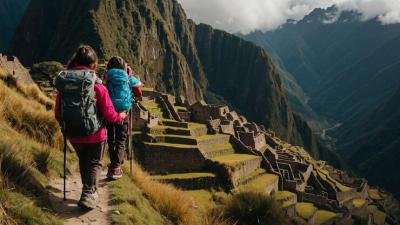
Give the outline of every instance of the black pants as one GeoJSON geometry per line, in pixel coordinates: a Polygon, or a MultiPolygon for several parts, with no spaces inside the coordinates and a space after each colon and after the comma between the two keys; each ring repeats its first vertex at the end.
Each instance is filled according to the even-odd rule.
{"type": "Polygon", "coordinates": [[[111,163],[110,167],[112,168],[116,168],[122,165],[124,160],[125,154],[125,147],[128,135],[128,131],[129,115],[124,121],[122,124],[108,124],[107,127],[108,141],[107,139],[109,150],[109,154],[111,163]]]}
{"type": "Polygon", "coordinates": [[[98,142],[100,143],[86,144],[72,144],[77,154],[79,159],[80,173],[83,186],[83,192],[92,192],[97,190],[98,185],[99,177],[102,167],[103,154],[104,148],[104,142],[98,142]]]}

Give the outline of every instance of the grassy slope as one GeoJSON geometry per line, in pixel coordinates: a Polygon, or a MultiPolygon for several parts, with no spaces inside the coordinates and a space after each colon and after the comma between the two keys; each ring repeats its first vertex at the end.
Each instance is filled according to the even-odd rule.
{"type": "Polygon", "coordinates": [[[0,187],[2,190],[0,193],[0,224],[61,224],[61,221],[52,212],[46,192],[46,188],[49,177],[54,176],[61,175],[62,167],[62,154],[57,148],[60,143],[60,134],[55,121],[50,119],[52,103],[38,90],[36,86],[27,86],[17,82],[0,70],[0,175],[0,187]]]}

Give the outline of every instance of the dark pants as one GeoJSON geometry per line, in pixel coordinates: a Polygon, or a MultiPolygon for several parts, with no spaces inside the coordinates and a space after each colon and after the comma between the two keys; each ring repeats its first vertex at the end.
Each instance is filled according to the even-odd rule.
{"type": "Polygon", "coordinates": [[[116,168],[122,165],[124,160],[125,154],[125,147],[128,135],[128,126],[129,120],[127,116],[127,119],[121,124],[108,124],[107,126],[108,140],[107,139],[109,150],[109,154],[111,163],[110,167],[112,168],[116,168]]]}
{"type": "Polygon", "coordinates": [[[98,142],[100,143],[86,144],[72,144],[78,156],[79,160],[80,171],[83,188],[82,192],[92,192],[97,190],[98,185],[99,177],[102,167],[103,154],[105,142],[98,142]]]}

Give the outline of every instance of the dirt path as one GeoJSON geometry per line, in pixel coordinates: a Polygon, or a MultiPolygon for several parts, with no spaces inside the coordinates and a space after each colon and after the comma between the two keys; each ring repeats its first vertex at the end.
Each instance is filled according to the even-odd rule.
{"type": "Polygon", "coordinates": [[[96,209],[89,211],[85,211],[81,209],[77,206],[80,196],[82,187],[79,173],[75,173],[67,177],[67,201],[63,201],[63,179],[61,178],[52,181],[48,189],[50,194],[50,198],[54,209],[59,216],[64,220],[64,225],[105,225],[110,224],[109,216],[111,213],[111,209],[108,205],[109,199],[109,192],[108,188],[106,184],[106,173],[107,172],[103,171],[100,178],[99,191],[100,199],[100,203],[96,209]]]}

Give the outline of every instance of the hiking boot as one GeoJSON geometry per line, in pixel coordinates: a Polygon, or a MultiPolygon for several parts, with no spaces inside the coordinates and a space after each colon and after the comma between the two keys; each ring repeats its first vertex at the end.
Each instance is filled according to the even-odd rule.
{"type": "Polygon", "coordinates": [[[108,169],[107,178],[115,180],[120,179],[122,177],[123,173],[122,169],[120,167],[114,168],[109,167],[111,168],[108,169]]]}
{"type": "Polygon", "coordinates": [[[99,196],[97,191],[93,191],[95,192],[84,193],[86,192],[82,193],[81,198],[78,203],[78,207],[79,206],[84,209],[95,209],[99,202],[99,196]]]}

